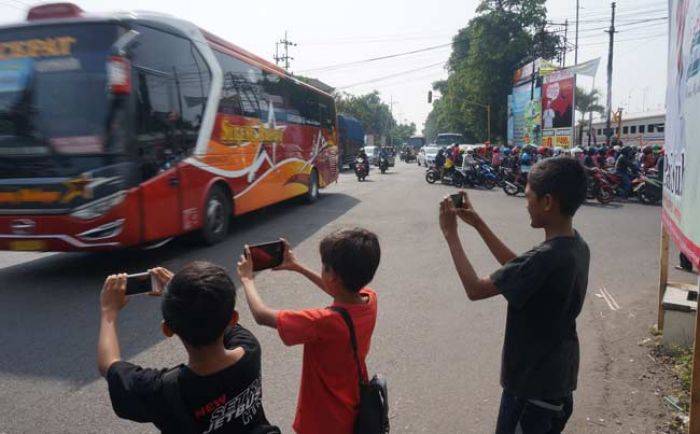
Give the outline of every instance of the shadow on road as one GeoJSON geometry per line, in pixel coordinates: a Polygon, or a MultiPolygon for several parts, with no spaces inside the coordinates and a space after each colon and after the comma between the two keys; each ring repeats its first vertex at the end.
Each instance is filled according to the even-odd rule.
{"type": "MultiPolygon", "coordinates": [[[[275,240],[281,236],[286,237],[292,245],[296,245],[352,209],[358,202],[355,198],[342,194],[327,193],[313,206],[299,205],[296,199],[234,219],[232,234],[223,243],[209,247],[197,247],[178,239],[159,249],[149,251],[129,250],[105,253],[72,253],[58,254],[0,269],[0,346],[3,356],[0,360],[0,372],[18,376],[52,377],[81,385],[96,379],[95,353],[99,320],[98,292],[106,275],[117,272],[140,272],[157,265],[163,265],[174,270],[193,260],[206,260],[222,266],[233,272],[234,262],[241,253],[244,244],[275,240]]],[[[158,326],[160,322],[159,298],[141,296],[131,300],[121,316],[119,325],[123,358],[130,358],[163,340],[158,326]]]]}

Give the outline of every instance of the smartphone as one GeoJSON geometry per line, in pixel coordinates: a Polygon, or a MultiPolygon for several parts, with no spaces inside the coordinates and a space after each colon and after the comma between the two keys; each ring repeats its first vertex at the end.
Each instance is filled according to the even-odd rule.
{"type": "Polygon", "coordinates": [[[140,294],[149,293],[153,290],[154,286],[153,278],[149,272],[144,272],[135,274],[127,275],[126,294],[127,296],[140,294]]]}
{"type": "Polygon", "coordinates": [[[463,201],[463,195],[462,193],[459,193],[450,195],[452,201],[455,208],[462,208],[464,204],[463,201]]]}
{"type": "Polygon", "coordinates": [[[267,269],[274,268],[282,264],[284,256],[284,251],[285,245],[283,241],[276,241],[273,242],[249,246],[250,258],[252,261],[254,271],[261,271],[267,269]]]}

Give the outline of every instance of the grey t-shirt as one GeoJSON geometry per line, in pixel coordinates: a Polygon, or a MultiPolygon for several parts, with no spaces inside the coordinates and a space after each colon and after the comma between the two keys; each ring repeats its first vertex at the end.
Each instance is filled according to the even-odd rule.
{"type": "Polygon", "coordinates": [[[509,262],[491,275],[491,280],[509,302],[502,358],[501,383],[504,389],[522,398],[557,399],[564,397],[576,389],[579,363],[579,343],[576,328],[576,319],[582,308],[587,289],[590,255],[589,247],[577,232],[574,237],[561,237],[548,240],[509,262]]]}

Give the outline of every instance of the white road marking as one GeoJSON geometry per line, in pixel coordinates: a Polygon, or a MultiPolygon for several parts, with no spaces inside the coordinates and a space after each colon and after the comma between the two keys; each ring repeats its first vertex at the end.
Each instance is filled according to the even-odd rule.
{"type": "Polygon", "coordinates": [[[614,299],[607,291],[604,287],[603,287],[599,289],[599,293],[595,294],[600,298],[603,298],[609,307],[612,311],[616,311],[620,309],[620,307],[614,299]]]}

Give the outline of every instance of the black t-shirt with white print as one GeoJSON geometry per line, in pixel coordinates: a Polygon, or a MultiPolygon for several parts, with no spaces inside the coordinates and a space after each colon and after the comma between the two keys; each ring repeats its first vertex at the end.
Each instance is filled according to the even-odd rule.
{"type": "MultiPolygon", "coordinates": [[[[206,376],[199,376],[184,365],[179,366],[178,382],[185,407],[190,410],[198,428],[198,433],[207,434],[272,434],[281,432],[275,427],[270,425],[265,416],[262,404],[261,371],[261,348],[255,336],[242,326],[238,325],[225,331],[224,342],[227,349],[242,347],[246,353],[237,363],[219,372],[206,376]]],[[[106,377],[113,408],[119,417],[139,422],[151,422],[164,433],[182,433],[184,428],[179,425],[164,397],[162,378],[167,369],[148,369],[123,361],[111,364],[106,377]]]]}

